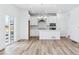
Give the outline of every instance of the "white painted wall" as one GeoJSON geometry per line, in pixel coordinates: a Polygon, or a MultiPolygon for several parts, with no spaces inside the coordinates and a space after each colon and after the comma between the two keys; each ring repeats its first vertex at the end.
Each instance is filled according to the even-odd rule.
{"type": "Polygon", "coordinates": [[[78,7],[74,9],[70,12],[71,17],[70,15],[70,18],[68,24],[68,35],[70,35],[70,38],[75,41],[79,42],[79,7],[78,7]]]}
{"type": "MultiPolygon", "coordinates": [[[[5,41],[4,43],[5,37],[5,36],[4,33],[5,35],[4,28],[4,20],[3,16],[4,18],[3,14],[1,14],[2,13],[1,10],[0,8],[0,11],[0,50],[4,48],[5,46],[5,41]]],[[[0,5],[0,7],[1,7],[1,6],[0,5]]]]}
{"type": "Polygon", "coordinates": [[[19,30],[20,30],[19,34],[19,38],[22,39],[28,39],[28,21],[30,18],[30,17],[27,10],[20,9],[20,13],[19,26],[19,30]]]}
{"type": "Polygon", "coordinates": [[[66,36],[67,34],[68,21],[70,17],[70,13],[68,12],[64,13],[58,13],[57,20],[57,30],[60,31],[60,35],[62,36],[66,36]]]}

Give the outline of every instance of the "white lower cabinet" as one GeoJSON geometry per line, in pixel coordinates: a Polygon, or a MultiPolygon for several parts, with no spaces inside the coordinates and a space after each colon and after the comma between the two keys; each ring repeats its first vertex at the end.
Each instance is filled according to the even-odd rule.
{"type": "Polygon", "coordinates": [[[52,39],[50,40],[56,40],[60,39],[60,32],[59,31],[47,30],[40,30],[39,33],[39,40],[44,40],[42,39],[46,40],[50,39],[48,40],[52,39]]]}

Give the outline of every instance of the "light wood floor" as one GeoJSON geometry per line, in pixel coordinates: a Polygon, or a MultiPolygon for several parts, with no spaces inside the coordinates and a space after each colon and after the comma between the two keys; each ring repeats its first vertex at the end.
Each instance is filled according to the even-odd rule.
{"type": "Polygon", "coordinates": [[[61,40],[55,40],[57,41],[53,40],[55,41],[51,40],[45,40],[47,41],[43,40],[38,40],[34,38],[31,38],[31,39],[27,41],[23,41],[17,42],[6,47],[6,49],[2,52],[0,52],[1,55],[79,55],[79,43],[75,43],[70,40],[65,38],[61,38],[61,40]]]}

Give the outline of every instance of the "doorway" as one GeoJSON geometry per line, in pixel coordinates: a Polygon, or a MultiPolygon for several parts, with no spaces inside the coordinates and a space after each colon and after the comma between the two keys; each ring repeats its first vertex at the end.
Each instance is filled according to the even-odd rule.
{"type": "Polygon", "coordinates": [[[29,40],[35,39],[33,40],[39,40],[39,36],[35,35],[33,35],[34,32],[36,35],[36,31],[33,29],[32,31],[32,27],[34,27],[34,25],[31,25],[31,21],[29,19],[28,24],[28,34],[29,40]]]}

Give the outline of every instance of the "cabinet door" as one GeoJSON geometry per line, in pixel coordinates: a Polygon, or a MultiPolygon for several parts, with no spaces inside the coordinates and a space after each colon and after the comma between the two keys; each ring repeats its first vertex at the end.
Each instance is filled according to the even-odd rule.
{"type": "Polygon", "coordinates": [[[39,36],[38,30],[32,29],[30,33],[30,36],[39,36]]]}
{"type": "Polygon", "coordinates": [[[56,16],[48,16],[47,19],[47,25],[49,25],[49,23],[56,23],[56,16]]]}
{"type": "Polygon", "coordinates": [[[33,25],[37,25],[38,23],[37,19],[38,20],[36,17],[32,17],[30,20],[30,24],[33,25]]]}
{"type": "Polygon", "coordinates": [[[39,31],[39,38],[41,39],[43,39],[48,40],[46,39],[50,40],[49,39],[55,40],[60,39],[60,32],[56,31],[39,31]]]}

